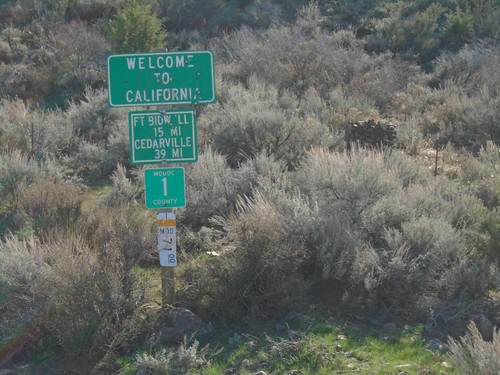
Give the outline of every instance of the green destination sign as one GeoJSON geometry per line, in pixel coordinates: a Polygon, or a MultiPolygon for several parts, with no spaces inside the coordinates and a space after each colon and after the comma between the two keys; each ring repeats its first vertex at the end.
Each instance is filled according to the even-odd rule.
{"type": "Polygon", "coordinates": [[[154,111],[138,111],[129,113],[130,147],[130,159],[133,164],[142,164],[168,162],[173,163],[196,162],[198,157],[197,150],[197,145],[196,123],[195,110],[186,110],[154,111]]]}
{"type": "Polygon", "coordinates": [[[110,107],[122,107],[173,104],[206,104],[215,102],[215,86],[214,59],[212,51],[186,51],[181,52],[147,53],[112,55],[108,56],[107,61],[108,85],[108,101],[110,107]]]}
{"type": "Polygon", "coordinates": [[[157,209],[166,208],[185,207],[186,203],[185,192],[185,179],[184,168],[180,167],[176,167],[172,168],[145,169],[145,202],[146,208],[157,209]]]}

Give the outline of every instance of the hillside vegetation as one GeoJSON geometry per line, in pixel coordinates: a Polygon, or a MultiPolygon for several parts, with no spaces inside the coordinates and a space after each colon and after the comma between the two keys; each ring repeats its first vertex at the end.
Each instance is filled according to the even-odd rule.
{"type": "Polygon", "coordinates": [[[496,374],[500,369],[500,303],[500,3],[494,0],[385,1],[227,0],[3,0],[0,5],[0,367],[9,373],[72,374],[250,374],[262,369],[270,373],[464,373],[496,374]],[[179,345],[164,345],[158,337],[161,305],[159,264],[157,257],[155,212],[144,206],[144,167],[132,166],[129,159],[128,109],[108,108],[106,56],[114,53],[166,51],[213,50],[215,58],[217,103],[196,106],[199,150],[199,162],[186,165],[187,207],[176,210],[179,265],[176,269],[176,304],[197,314],[208,328],[205,336],[187,338],[179,345]],[[347,123],[373,119],[395,125],[398,139],[392,148],[346,148],[343,131],[347,123]],[[408,357],[419,361],[409,367],[387,369],[372,347],[391,353],[400,345],[406,348],[408,357]],[[448,353],[424,354],[423,338],[441,339],[450,348],[448,353]],[[369,333],[370,329],[407,327],[387,341],[369,333]],[[437,369],[430,361],[453,364],[437,369]],[[252,332],[244,337],[234,332],[252,332]]]}

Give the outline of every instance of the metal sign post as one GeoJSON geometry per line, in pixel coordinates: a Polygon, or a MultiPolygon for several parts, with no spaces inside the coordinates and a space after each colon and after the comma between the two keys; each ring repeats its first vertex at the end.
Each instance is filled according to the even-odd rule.
{"type": "MultiPolygon", "coordinates": [[[[176,221],[172,208],[186,206],[184,168],[167,168],[167,163],[183,163],[196,162],[198,158],[195,111],[191,109],[168,110],[158,107],[156,111],[135,111],[129,113],[130,147],[130,159],[133,164],[161,164],[160,168],[149,169],[145,170],[145,200],[146,208],[164,210],[157,214],[158,240],[158,247],[161,269],[162,295],[162,305],[164,310],[175,303],[175,276],[174,269],[177,264],[176,243],[176,221]]],[[[214,56],[212,51],[182,51],[178,52],[140,53],[109,55],[107,59],[108,91],[108,106],[114,107],[161,106],[187,104],[207,104],[216,102],[215,85],[214,56]]]]}

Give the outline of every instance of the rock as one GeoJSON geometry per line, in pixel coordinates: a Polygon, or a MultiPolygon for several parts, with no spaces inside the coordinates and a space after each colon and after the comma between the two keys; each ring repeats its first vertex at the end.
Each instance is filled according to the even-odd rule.
{"type": "Polygon", "coordinates": [[[483,338],[483,340],[487,341],[491,341],[493,338],[493,332],[494,328],[492,322],[484,316],[480,316],[479,318],[474,319],[474,322],[478,330],[481,334],[483,338]]]}
{"type": "Polygon", "coordinates": [[[446,349],[446,346],[441,340],[437,339],[432,339],[428,342],[427,347],[428,349],[432,351],[442,351],[446,349]]]}
{"type": "Polygon", "coordinates": [[[376,318],[373,318],[369,320],[369,323],[373,325],[378,327],[378,326],[382,325],[381,324],[380,320],[376,318]]]}
{"type": "Polygon", "coordinates": [[[243,339],[243,337],[237,333],[236,332],[233,336],[228,339],[229,344],[232,345],[238,345],[242,343],[243,339]]]}
{"type": "Polygon", "coordinates": [[[192,336],[203,326],[203,322],[200,317],[190,311],[190,310],[183,308],[171,307],[165,314],[166,325],[160,329],[160,343],[165,344],[178,343],[182,341],[185,336],[192,336]]]}
{"type": "Polygon", "coordinates": [[[453,368],[453,366],[449,363],[445,361],[444,361],[440,364],[444,367],[449,368],[453,368]]]}
{"type": "Polygon", "coordinates": [[[212,333],[215,332],[215,328],[212,323],[209,322],[208,324],[203,324],[205,325],[201,326],[197,332],[197,335],[207,335],[212,333]]]}
{"type": "Polygon", "coordinates": [[[392,323],[386,323],[382,326],[382,330],[385,332],[390,333],[395,332],[397,331],[397,327],[396,324],[392,323]]]}
{"type": "Polygon", "coordinates": [[[369,297],[365,299],[365,305],[367,312],[372,314],[378,311],[378,303],[377,299],[369,297]]]}
{"type": "Polygon", "coordinates": [[[278,332],[282,332],[286,331],[288,327],[287,328],[286,324],[280,323],[279,322],[275,325],[275,328],[278,332]]]}
{"type": "Polygon", "coordinates": [[[36,369],[35,371],[30,365],[25,365],[21,366],[18,366],[11,369],[0,369],[0,375],[28,375],[36,373],[36,369]]]}
{"type": "Polygon", "coordinates": [[[373,148],[385,146],[391,146],[395,145],[397,132],[395,127],[390,123],[385,123],[381,121],[376,121],[371,119],[369,120],[356,123],[349,122],[344,129],[344,141],[346,142],[347,150],[350,151],[352,146],[353,145],[361,147],[369,147],[373,148]]]}

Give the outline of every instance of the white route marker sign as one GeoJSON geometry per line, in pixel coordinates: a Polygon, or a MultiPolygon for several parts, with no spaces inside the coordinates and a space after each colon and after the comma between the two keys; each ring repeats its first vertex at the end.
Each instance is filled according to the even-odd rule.
{"type": "Polygon", "coordinates": [[[160,265],[164,267],[173,267],[177,265],[176,246],[176,225],[175,214],[170,212],[166,213],[157,213],[157,226],[158,230],[157,234],[159,255],[160,259],[160,265]]]}

